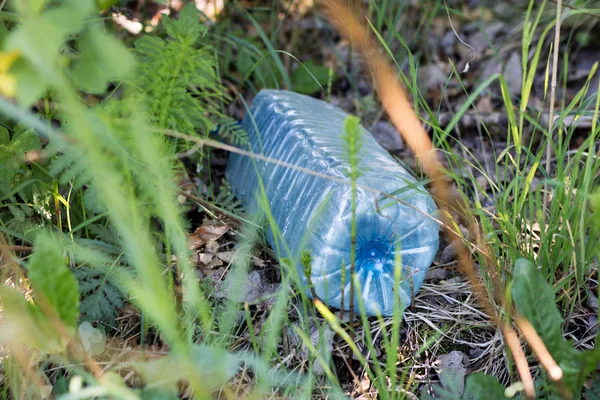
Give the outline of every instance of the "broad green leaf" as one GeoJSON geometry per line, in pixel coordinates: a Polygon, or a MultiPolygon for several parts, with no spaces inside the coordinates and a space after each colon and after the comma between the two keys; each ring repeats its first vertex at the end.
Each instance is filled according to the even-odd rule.
{"type": "Polygon", "coordinates": [[[58,333],[50,321],[43,314],[38,307],[26,301],[22,294],[16,290],[6,286],[0,287],[0,303],[3,309],[3,320],[0,326],[0,343],[8,343],[15,344],[38,350],[42,352],[51,354],[60,352],[64,350],[66,343],[62,341],[58,333]]]}
{"type": "MultiPolygon", "coordinates": [[[[72,18],[79,19],[83,20],[84,19],[94,12],[96,8],[99,1],[91,0],[66,0],[64,1],[66,8],[70,11],[72,18]]],[[[103,2],[106,3],[106,1],[103,2]]]]}
{"type": "Polygon", "coordinates": [[[96,0],[96,5],[99,10],[105,10],[114,5],[117,3],[117,0],[96,0]]]}
{"type": "Polygon", "coordinates": [[[550,286],[545,280],[532,263],[524,259],[520,259],[516,261],[513,272],[513,277],[512,294],[517,311],[531,323],[533,327],[543,340],[551,354],[559,349],[563,340],[562,331],[562,326],[563,320],[555,304],[555,296],[550,286]]]}
{"type": "Polygon", "coordinates": [[[44,7],[47,0],[13,0],[13,3],[17,11],[17,12],[28,15],[37,15],[41,12],[44,7]]]}
{"type": "Polygon", "coordinates": [[[80,57],[74,64],[73,73],[73,77],[77,84],[84,90],[90,93],[99,94],[104,93],[110,80],[115,80],[123,78],[134,66],[134,57],[126,47],[120,42],[114,38],[102,32],[98,26],[92,26],[83,36],[79,41],[80,57]]]}
{"type": "Polygon", "coordinates": [[[13,66],[10,71],[10,74],[14,76],[16,80],[16,97],[19,103],[24,106],[29,106],[32,104],[43,95],[50,83],[50,80],[37,73],[34,67],[27,60],[18,60],[13,66]]]}
{"type": "Polygon", "coordinates": [[[321,65],[316,65],[313,61],[309,61],[297,67],[291,77],[293,85],[295,91],[306,94],[311,94],[323,88],[323,85],[327,84],[329,77],[329,68],[321,65]]]}
{"type": "Polygon", "coordinates": [[[432,390],[434,395],[432,396],[425,393],[423,394],[423,398],[427,400],[432,400],[436,399],[441,400],[454,400],[461,399],[465,387],[464,378],[465,369],[461,370],[463,371],[448,368],[444,370],[439,374],[440,384],[433,385],[432,390]]]}
{"type": "Polygon", "coordinates": [[[467,400],[477,400],[481,399],[494,400],[505,400],[505,387],[498,382],[495,377],[481,373],[478,373],[467,376],[465,390],[462,399],[467,400]]]}
{"type": "Polygon", "coordinates": [[[59,58],[59,51],[68,32],[64,27],[58,26],[52,18],[46,15],[34,18],[27,21],[15,29],[6,40],[6,50],[19,50],[25,59],[29,61],[34,68],[40,73],[48,77],[55,75],[55,67],[59,58]]]}
{"type": "Polygon", "coordinates": [[[6,38],[8,37],[10,33],[8,29],[5,24],[1,21],[0,22],[0,48],[3,48],[6,38]]]}
{"type": "Polygon", "coordinates": [[[79,293],[75,277],[66,265],[59,242],[48,234],[40,234],[35,242],[35,250],[27,266],[28,275],[34,291],[34,300],[38,302],[43,299],[53,308],[61,322],[68,328],[75,328],[79,312],[79,293]]]}
{"type": "Polygon", "coordinates": [[[17,50],[21,52],[23,58],[16,62],[9,71],[16,79],[16,96],[22,106],[29,106],[42,95],[56,78],[60,49],[67,32],[54,23],[46,16],[31,18],[12,32],[7,38],[4,46],[5,50],[17,50]]]}
{"type": "Polygon", "coordinates": [[[172,353],[160,359],[153,361],[133,364],[133,368],[137,370],[146,382],[152,384],[153,387],[168,390],[175,389],[178,381],[185,380],[192,380],[197,385],[201,386],[204,391],[208,393],[222,386],[232,378],[238,370],[241,360],[233,354],[219,348],[201,345],[194,345],[189,355],[176,354],[172,353]]]}
{"type": "Polygon", "coordinates": [[[22,129],[15,129],[11,143],[11,149],[18,154],[24,154],[27,152],[41,148],[41,145],[39,137],[36,132],[30,129],[26,130],[22,129]]]}

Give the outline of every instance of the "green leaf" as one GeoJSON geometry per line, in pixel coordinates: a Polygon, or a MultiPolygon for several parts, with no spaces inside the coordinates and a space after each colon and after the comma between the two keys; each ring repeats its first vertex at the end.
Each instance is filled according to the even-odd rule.
{"type": "Polygon", "coordinates": [[[178,395],[176,390],[166,390],[147,387],[142,390],[141,395],[141,400],[177,400],[181,398],[178,395]]]}
{"type": "Polygon", "coordinates": [[[71,14],[72,18],[78,19],[83,19],[87,17],[94,12],[97,6],[97,1],[93,0],[65,0],[65,8],[68,8],[71,14]]]}
{"type": "Polygon", "coordinates": [[[600,378],[596,375],[591,381],[590,385],[584,390],[583,394],[583,398],[587,400],[598,399],[600,399],[600,378]]]}
{"type": "Polygon", "coordinates": [[[47,78],[55,75],[54,67],[59,58],[59,51],[62,45],[68,30],[55,24],[53,16],[43,15],[43,16],[30,19],[15,29],[7,39],[6,50],[19,50],[23,56],[38,72],[44,74],[47,78]]]}
{"type": "MultiPolygon", "coordinates": [[[[50,9],[41,14],[37,13],[30,14],[34,15],[12,31],[5,41],[4,50],[20,50],[23,59],[14,64],[10,71],[16,79],[17,98],[22,106],[29,106],[43,94],[51,84],[57,81],[60,76],[59,72],[61,56],[61,49],[67,36],[75,34],[83,28],[85,19],[94,9],[94,0],[65,0],[61,6],[50,9]]],[[[44,0],[35,8],[43,6],[44,0]]],[[[22,3],[33,4],[30,0],[22,3]]]]}
{"type": "Polygon", "coordinates": [[[97,94],[101,94],[105,92],[107,85],[109,81],[123,78],[133,67],[135,62],[134,56],[131,53],[121,42],[110,36],[102,32],[98,26],[92,26],[83,36],[79,41],[80,57],[74,64],[72,75],[76,83],[84,90],[90,93],[97,94]]]}
{"type": "Polygon", "coordinates": [[[592,227],[596,232],[600,232],[600,188],[597,188],[590,196],[590,204],[593,212],[591,217],[592,221],[592,227]]]}
{"type": "Polygon", "coordinates": [[[234,376],[242,360],[237,356],[219,348],[201,345],[194,345],[191,350],[191,354],[178,354],[172,353],[160,359],[154,361],[141,363],[134,363],[133,366],[147,383],[152,383],[154,387],[169,390],[175,389],[178,381],[187,380],[199,383],[208,393],[222,386],[234,376]]]}
{"type": "Polygon", "coordinates": [[[59,52],[67,32],[64,28],[59,28],[49,16],[44,15],[27,21],[15,29],[6,40],[5,50],[19,50],[22,54],[22,59],[14,64],[9,72],[15,76],[17,83],[16,88],[17,92],[16,96],[22,106],[29,106],[46,91],[49,86],[57,79],[57,68],[59,57],[59,52]]]}
{"type": "Polygon", "coordinates": [[[555,295],[551,288],[533,264],[527,260],[523,259],[516,260],[513,272],[513,277],[512,294],[517,311],[531,323],[533,327],[543,340],[550,352],[552,353],[559,350],[563,339],[562,332],[562,326],[563,320],[555,304],[555,295]]]}
{"type": "Polygon", "coordinates": [[[162,24],[170,37],[189,43],[193,43],[203,34],[207,31],[206,27],[200,23],[199,17],[199,13],[194,3],[190,3],[180,11],[178,20],[173,20],[168,16],[164,14],[162,16],[162,24]]]}
{"type": "Polygon", "coordinates": [[[59,241],[47,234],[40,234],[35,242],[35,250],[27,266],[29,278],[34,290],[34,301],[39,302],[43,298],[54,310],[61,321],[67,328],[75,328],[79,312],[79,293],[75,277],[67,267],[62,252],[59,241]]]}
{"type": "Polygon", "coordinates": [[[32,104],[43,95],[50,83],[50,81],[37,72],[33,66],[27,61],[23,59],[20,59],[15,62],[9,73],[14,76],[16,80],[16,97],[19,103],[24,106],[29,106],[32,104]]]}
{"type": "Polygon", "coordinates": [[[298,66],[291,77],[294,90],[300,93],[311,94],[323,89],[323,85],[326,85],[329,79],[329,68],[321,65],[317,65],[312,61],[308,61],[302,65],[298,66]]]}
{"type": "Polygon", "coordinates": [[[444,369],[440,375],[439,373],[440,384],[433,385],[432,389],[434,396],[426,394],[423,395],[424,399],[429,400],[437,399],[440,400],[451,400],[460,399],[464,389],[464,370],[448,369],[444,369]]]}
{"type": "Polygon", "coordinates": [[[17,0],[12,3],[15,4],[17,12],[29,15],[37,15],[41,12],[44,7],[47,0],[27,0],[25,1],[21,0],[17,0]]]}
{"type": "Polygon", "coordinates": [[[0,343],[13,343],[41,351],[47,353],[57,353],[64,350],[66,344],[61,340],[60,336],[52,324],[37,306],[30,303],[16,290],[6,286],[0,287],[0,303],[3,309],[3,320],[2,329],[0,329],[0,343]]]}
{"type": "Polygon", "coordinates": [[[476,373],[467,377],[466,381],[465,390],[462,399],[467,400],[477,400],[481,399],[496,400],[505,400],[506,398],[504,394],[506,388],[498,382],[495,377],[481,373],[476,373]]]}

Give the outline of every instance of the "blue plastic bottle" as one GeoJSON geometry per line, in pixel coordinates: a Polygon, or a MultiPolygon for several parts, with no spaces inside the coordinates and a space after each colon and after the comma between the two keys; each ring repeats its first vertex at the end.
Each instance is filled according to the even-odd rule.
{"type": "MultiPolygon", "coordinates": [[[[346,310],[350,308],[351,186],[347,177],[350,168],[343,145],[344,122],[348,115],[340,109],[317,99],[287,91],[261,90],[241,124],[249,134],[249,151],[336,178],[332,181],[279,165],[232,153],[227,167],[226,176],[234,192],[250,212],[257,211],[258,175],[262,179],[272,214],[291,253],[280,256],[296,260],[304,288],[310,296],[300,256],[303,251],[310,251],[312,258],[311,278],[317,297],[327,305],[346,310]]],[[[439,226],[433,219],[424,216],[436,213],[435,203],[423,187],[379,145],[371,134],[364,129],[359,166],[361,176],[357,183],[393,195],[410,206],[359,188],[357,194],[357,234],[355,272],[360,285],[360,292],[355,288],[354,310],[359,310],[358,296],[362,297],[367,315],[387,315],[393,314],[394,294],[398,293],[403,309],[411,303],[411,291],[417,293],[438,248],[439,226]],[[399,288],[395,291],[395,252],[400,251],[402,265],[399,288]]],[[[273,233],[268,231],[267,240],[275,248],[273,233]]]]}

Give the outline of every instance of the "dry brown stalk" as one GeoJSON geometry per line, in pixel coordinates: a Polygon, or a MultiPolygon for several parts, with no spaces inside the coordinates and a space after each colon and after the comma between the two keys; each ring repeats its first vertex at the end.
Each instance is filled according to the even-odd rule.
{"type": "Polygon", "coordinates": [[[553,359],[542,340],[533,327],[527,320],[521,317],[516,317],[515,321],[523,335],[547,372],[549,377],[554,381],[558,381],[562,378],[563,374],[562,370],[553,359]]]}
{"type": "Polygon", "coordinates": [[[543,367],[552,381],[556,384],[562,395],[566,399],[572,398],[572,395],[562,381],[563,373],[562,369],[557,364],[547,349],[543,341],[529,322],[529,321],[517,315],[514,319],[521,332],[543,367]]]}
{"type": "Polygon", "coordinates": [[[522,383],[524,388],[525,393],[528,399],[533,399],[535,396],[535,388],[526,358],[521,347],[521,343],[516,333],[508,323],[504,323],[502,329],[505,340],[511,351],[522,383]]]}

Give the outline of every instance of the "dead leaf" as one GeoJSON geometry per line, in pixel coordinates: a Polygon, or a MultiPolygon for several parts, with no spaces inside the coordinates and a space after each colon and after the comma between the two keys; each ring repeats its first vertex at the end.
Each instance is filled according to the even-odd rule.
{"type": "MultiPolygon", "coordinates": [[[[225,251],[227,252],[222,252],[215,254],[218,258],[226,263],[231,264],[234,260],[236,256],[239,256],[239,252],[235,251],[225,251]]],[[[252,261],[255,267],[264,267],[265,265],[265,261],[255,256],[252,256],[252,261]]]]}
{"type": "Polygon", "coordinates": [[[203,253],[197,253],[197,259],[200,263],[204,264],[208,264],[209,263],[213,260],[215,256],[213,254],[203,253]]]}
{"type": "Polygon", "coordinates": [[[198,249],[207,243],[211,241],[216,241],[227,232],[230,228],[230,226],[226,224],[215,225],[211,223],[206,223],[196,229],[192,234],[188,235],[188,239],[189,247],[192,251],[198,249]]]}
{"type": "Polygon", "coordinates": [[[208,269],[213,269],[223,265],[223,262],[213,254],[210,253],[196,252],[195,262],[202,272],[206,274],[208,269]]]}
{"type": "Polygon", "coordinates": [[[226,263],[231,264],[234,259],[236,255],[239,252],[233,251],[229,251],[225,252],[221,252],[216,254],[217,257],[226,263]]]}

